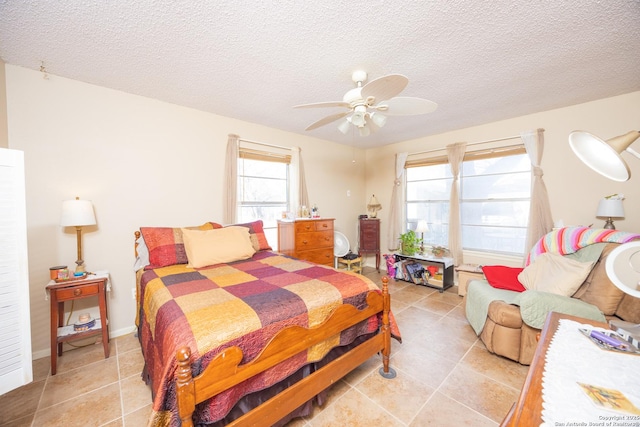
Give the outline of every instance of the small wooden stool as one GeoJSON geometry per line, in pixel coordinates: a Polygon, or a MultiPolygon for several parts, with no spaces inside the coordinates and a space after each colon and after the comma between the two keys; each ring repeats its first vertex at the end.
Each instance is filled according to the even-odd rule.
{"type": "Polygon", "coordinates": [[[358,257],[353,259],[338,258],[338,268],[356,272],[362,274],[362,257],[358,257]]]}

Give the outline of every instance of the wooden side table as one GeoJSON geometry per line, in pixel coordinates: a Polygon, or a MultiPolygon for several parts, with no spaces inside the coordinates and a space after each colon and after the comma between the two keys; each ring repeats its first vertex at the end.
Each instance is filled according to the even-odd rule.
{"type": "Polygon", "coordinates": [[[51,375],[56,375],[57,357],[61,356],[64,342],[85,338],[96,335],[102,334],[102,339],[105,357],[109,358],[109,340],[107,310],[106,287],[107,277],[102,277],[79,280],[70,280],[66,282],[56,283],[52,280],[46,288],[49,293],[51,322],[51,375]],[[99,301],[100,319],[100,326],[84,331],[77,332],[61,335],[64,324],[64,302],[93,296],[97,296],[99,301]]]}
{"type": "Polygon", "coordinates": [[[338,258],[338,268],[342,268],[348,271],[353,271],[362,274],[362,257],[358,257],[353,259],[338,258]]]}

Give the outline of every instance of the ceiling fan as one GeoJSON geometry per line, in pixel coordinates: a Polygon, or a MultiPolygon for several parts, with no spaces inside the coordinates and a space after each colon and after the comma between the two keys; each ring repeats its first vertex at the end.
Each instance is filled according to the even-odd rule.
{"type": "Polygon", "coordinates": [[[408,84],[408,77],[398,74],[391,74],[373,80],[363,85],[367,78],[367,72],[358,70],[352,74],[352,79],[356,85],[356,88],[349,90],[344,96],[342,101],[332,101],[298,105],[293,108],[308,108],[341,107],[348,110],[327,116],[309,125],[305,130],[309,131],[339,120],[344,119],[339,123],[338,128],[342,133],[347,134],[351,126],[357,127],[361,136],[366,136],[384,126],[388,116],[415,115],[426,114],[434,111],[437,107],[436,103],[425,99],[413,97],[397,97],[408,84]]]}

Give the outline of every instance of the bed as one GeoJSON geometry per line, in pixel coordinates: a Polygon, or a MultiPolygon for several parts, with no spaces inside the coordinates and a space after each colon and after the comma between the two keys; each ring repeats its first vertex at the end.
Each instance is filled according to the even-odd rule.
{"type": "Polygon", "coordinates": [[[400,341],[400,335],[391,313],[387,278],[383,279],[382,290],[364,276],[307,262],[273,252],[265,239],[261,221],[225,227],[213,223],[187,228],[143,227],[136,234],[137,328],[145,363],[143,378],[150,384],[153,396],[153,410],[149,426],[283,425],[292,418],[309,414],[314,403],[323,404],[324,390],[375,354],[381,352],[382,366],[379,374],[391,379],[396,375],[389,365],[392,336],[400,341]]]}

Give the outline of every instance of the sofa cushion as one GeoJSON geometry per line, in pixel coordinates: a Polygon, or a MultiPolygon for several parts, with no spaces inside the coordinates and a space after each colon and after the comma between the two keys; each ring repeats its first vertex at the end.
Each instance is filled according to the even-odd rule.
{"type": "Polygon", "coordinates": [[[626,321],[636,324],[640,324],[640,299],[627,294],[625,294],[622,299],[615,313],[617,316],[626,321]]]}
{"type": "Polygon", "coordinates": [[[609,253],[619,245],[615,243],[609,243],[604,249],[599,260],[585,280],[583,284],[574,295],[574,297],[598,307],[604,314],[608,316],[616,314],[617,309],[621,301],[625,294],[610,281],[606,273],[605,264],[609,253]]]}
{"type": "Polygon", "coordinates": [[[536,258],[535,262],[526,267],[517,277],[526,289],[552,293],[565,296],[572,296],[578,289],[592,270],[593,262],[584,263],[553,253],[546,252],[540,255],[536,258]]]}
{"type": "Polygon", "coordinates": [[[524,286],[518,281],[518,276],[523,270],[523,268],[498,265],[491,266],[483,266],[482,270],[486,279],[492,287],[500,289],[513,290],[511,291],[521,292],[525,290],[524,286]]]}

